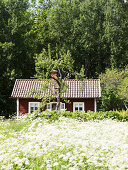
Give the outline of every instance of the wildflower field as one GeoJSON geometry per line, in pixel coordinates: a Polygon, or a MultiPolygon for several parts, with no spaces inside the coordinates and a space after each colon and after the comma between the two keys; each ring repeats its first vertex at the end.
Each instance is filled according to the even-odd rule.
{"type": "Polygon", "coordinates": [[[128,122],[122,122],[115,120],[108,119],[83,122],[75,119],[61,117],[55,121],[49,121],[45,119],[38,118],[34,120],[7,120],[4,122],[0,121],[0,169],[5,170],[13,169],[22,170],[27,169],[38,170],[42,169],[46,170],[50,169],[57,170],[64,170],[91,169],[89,170],[98,169],[112,169],[121,170],[128,169],[128,122]]]}

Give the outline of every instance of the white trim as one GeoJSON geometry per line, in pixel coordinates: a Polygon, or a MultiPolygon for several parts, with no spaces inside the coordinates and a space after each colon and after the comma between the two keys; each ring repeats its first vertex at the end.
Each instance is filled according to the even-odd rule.
{"type": "Polygon", "coordinates": [[[94,100],[94,112],[97,112],[97,106],[96,97],[94,100]]]}
{"type": "MultiPolygon", "coordinates": [[[[75,112],[75,104],[79,104],[77,105],[82,104],[82,111],[85,111],[85,107],[84,104],[85,106],[84,102],[73,102],[73,112],[75,112]]],[[[79,108],[78,111],[79,113],[79,108]]]]}
{"type": "Polygon", "coordinates": [[[28,113],[30,113],[31,115],[30,105],[33,104],[37,103],[38,104],[38,108],[40,103],[41,102],[29,102],[28,109],[28,113]]]}
{"type": "Polygon", "coordinates": [[[101,89],[100,82],[100,78],[99,80],[99,97],[101,97],[101,89]]]}
{"type": "Polygon", "coordinates": [[[17,98],[17,120],[19,117],[19,98],[17,98]]]}

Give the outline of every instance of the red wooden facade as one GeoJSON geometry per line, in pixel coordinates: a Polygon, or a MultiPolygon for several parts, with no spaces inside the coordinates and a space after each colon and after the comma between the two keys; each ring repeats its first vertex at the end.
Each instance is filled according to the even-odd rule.
{"type": "MultiPolygon", "coordinates": [[[[69,111],[73,112],[73,102],[84,102],[84,109],[86,113],[88,110],[95,111],[95,104],[94,100],[95,100],[94,98],[84,99],[80,98],[82,99],[75,98],[77,99],[73,98],[75,99],[72,99],[70,97],[69,101],[70,99],[70,103],[65,103],[65,107],[67,111],[69,111]]],[[[39,100],[33,99],[19,99],[19,113],[20,113],[24,114],[29,112],[29,102],[39,102],[39,100]]]]}

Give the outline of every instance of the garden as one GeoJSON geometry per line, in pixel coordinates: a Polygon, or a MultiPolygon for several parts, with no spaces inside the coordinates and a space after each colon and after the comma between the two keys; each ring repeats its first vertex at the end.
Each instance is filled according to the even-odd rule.
{"type": "Polygon", "coordinates": [[[104,112],[104,114],[99,112],[96,118],[96,113],[90,112],[87,113],[83,112],[76,113],[66,112],[56,112],[58,111],[50,112],[45,112],[39,113],[37,112],[32,114],[18,120],[14,119],[5,120],[5,121],[0,120],[0,165],[1,169],[23,169],[34,169],[32,170],[43,169],[65,170],[67,169],[71,170],[84,169],[126,169],[128,168],[128,164],[127,160],[128,156],[128,132],[127,111],[118,112],[114,111],[104,112]]]}

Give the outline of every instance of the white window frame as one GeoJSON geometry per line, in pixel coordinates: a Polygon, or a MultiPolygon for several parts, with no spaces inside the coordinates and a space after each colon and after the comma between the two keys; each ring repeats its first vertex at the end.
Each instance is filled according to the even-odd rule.
{"type": "Polygon", "coordinates": [[[78,107],[78,113],[79,111],[79,105],[82,104],[82,111],[86,111],[84,109],[84,104],[85,106],[84,102],[73,102],[73,112],[75,112],[75,107],[77,103],[78,107]]]}
{"type": "MultiPolygon", "coordinates": [[[[39,109],[40,102],[29,102],[28,114],[29,112],[31,115],[31,104],[37,104],[39,106],[37,106],[39,109]]],[[[34,110],[33,113],[35,110],[34,108],[34,110]]]]}
{"type": "MultiPolygon", "coordinates": [[[[52,111],[52,104],[57,104],[57,102],[49,102],[51,103],[47,103],[46,109],[49,111],[52,111]]],[[[60,102],[60,110],[65,110],[65,103],[60,102]],[[62,107],[63,104],[63,109],[62,107]]]]}

